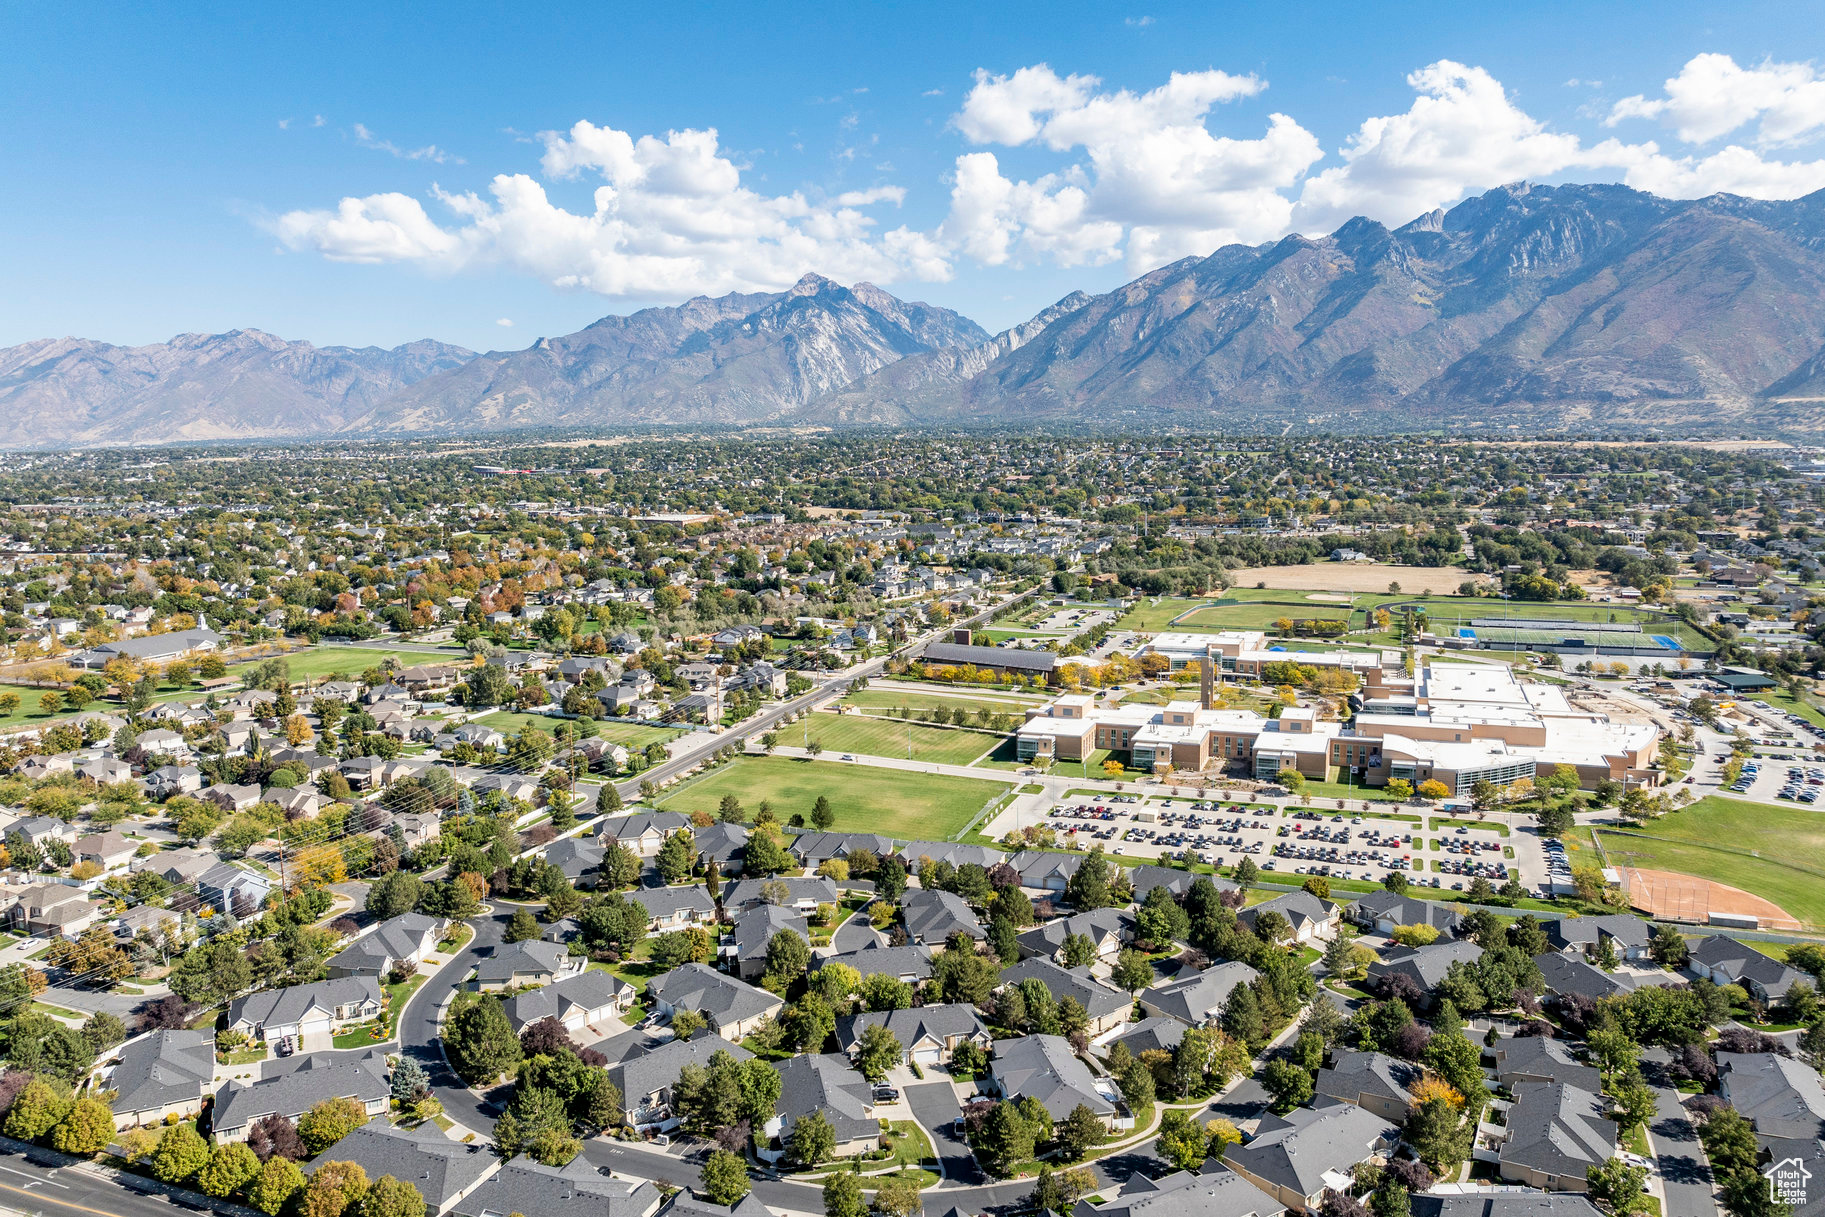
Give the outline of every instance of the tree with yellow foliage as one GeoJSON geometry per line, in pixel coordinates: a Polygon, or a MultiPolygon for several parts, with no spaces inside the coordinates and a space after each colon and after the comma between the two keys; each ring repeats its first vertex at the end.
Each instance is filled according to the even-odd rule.
{"type": "Polygon", "coordinates": [[[315,732],[303,714],[294,714],[285,721],[286,738],[291,747],[299,747],[313,739],[315,732]]]}
{"type": "Polygon", "coordinates": [[[302,850],[295,857],[296,876],[299,881],[326,885],[343,882],[348,877],[342,851],[330,846],[318,846],[302,850]]]}
{"type": "Polygon", "coordinates": [[[1464,1098],[1456,1089],[1440,1077],[1427,1075],[1411,1087],[1409,1092],[1414,1106],[1422,1106],[1428,1101],[1439,1099],[1460,1110],[1464,1107],[1464,1098]]]}

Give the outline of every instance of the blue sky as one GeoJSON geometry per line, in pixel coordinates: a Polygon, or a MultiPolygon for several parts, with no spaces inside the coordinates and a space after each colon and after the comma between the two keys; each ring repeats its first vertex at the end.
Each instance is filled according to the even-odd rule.
{"type": "Polygon", "coordinates": [[[955,308],[997,330],[1076,288],[1105,290],[1177,256],[1329,227],[1357,212],[1394,224],[1509,179],[1622,181],[1688,198],[1720,189],[1787,198],[1825,186],[1825,5],[1783,4],[1130,4],[490,6],[11,6],[1,40],[0,345],[69,334],[137,345],[184,332],[253,327],[312,342],[390,345],[426,336],[478,348],[516,348],[614,312],[730,290],[778,290],[809,269],[955,308]]]}

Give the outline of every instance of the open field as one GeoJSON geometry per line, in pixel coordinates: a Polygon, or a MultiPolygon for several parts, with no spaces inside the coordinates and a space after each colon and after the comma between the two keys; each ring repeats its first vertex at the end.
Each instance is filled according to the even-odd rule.
{"type": "Polygon", "coordinates": [[[828,798],[836,815],[834,831],[872,831],[901,839],[945,840],[960,832],[987,803],[1006,792],[1009,782],[896,771],[825,761],[796,760],[776,757],[742,757],[664,796],[657,806],[673,811],[717,811],[723,794],[735,794],[750,810],[766,799],[783,821],[808,812],[820,794],[828,798]]]}
{"type": "Polygon", "coordinates": [[[999,741],[997,736],[981,732],[949,729],[914,722],[816,712],[798,725],[781,728],[781,742],[801,747],[807,739],[820,742],[828,753],[862,753],[876,756],[906,758],[910,749],[910,760],[966,765],[996,746],[999,741]]]}
{"type": "MultiPolygon", "coordinates": [[[[653,742],[665,743],[683,734],[684,730],[618,722],[610,719],[594,723],[596,737],[634,748],[642,748],[653,742]]],[[[512,737],[529,725],[550,734],[562,723],[577,721],[554,717],[501,710],[480,717],[476,721],[512,737]]]]}
{"type": "MultiPolygon", "coordinates": [[[[1825,715],[1810,698],[1796,699],[1784,688],[1776,688],[1752,695],[1754,699],[1762,701],[1773,707],[1785,711],[1795,713],[1815,725],[1825,726],[1825,715]]],[[[0,720],[0,725],[4,725],[6,720],[0,720]]]]}
{"type": "Polygon", "coordinates": [[[847,695],[842,702],[874,713],[892,713],[903,707],[915,711],[942,708],[948,710],[960,706],[972,712],[982,709],[1019,715],[1028,707],[1044,704],[1041,698],[1018,698],[1012,695],[991,695],[969,694],[950,696],[936,690],[905,690],[870,688],[847,695]]]}
{"type": "MultiPolygon", "coordinates": [[[[20,699],[19,707],[10,714],[0,715],[0,730],[35,727],[52,723],[77,712],[67,710],[51,715],[42,714],[39,708],[40,699],[47,690],[41,688],[17,685],[0,685],[0,694],[14,694],[20,699]]],[[[84,710],[112,711],[118,709],[118,703],[110,701],[92,703],[84,710]]]]}
{"type": "Polygon", "coordinates": [[[1796,918],[1813,926],[1825,926],[1825,813],[1749,803],[1712,796],[1642,827],[1641,835],[1598,829],[1609,864],[1682,873],[1736,887],[1771,901],[1796,918]]]}
{"type": "MultiPolygon", "coordinates": [[[[467,657],[456,653],[436,654],[419,651],[401,651],[340,646],[314,646],[284,656],[293,680],[321,680],[336,674],[347,679],[359,679],[364,670],[381,666],[388,657],[394,658],[401,667],[435,663],[467,664],[467,657]]],[[[230,674],[239,674],[264,660],[230,665],[230,674]]]]}
{"type": "Polygon", "coordinates": [[[1253,588],[1259,581],[1271,589],[1286,589],[1353,592],[1387,592],[1390,583],[1398,583],[1403,593],[1430,592],[1436,594],[1455,593],[1464,580],[1476,577],[1457,567],[1417,567],[1370,563],[1323,563],[1306,565],[1248,568],[1231,571],[1230,575],[1237,587],[1253,588]]]}

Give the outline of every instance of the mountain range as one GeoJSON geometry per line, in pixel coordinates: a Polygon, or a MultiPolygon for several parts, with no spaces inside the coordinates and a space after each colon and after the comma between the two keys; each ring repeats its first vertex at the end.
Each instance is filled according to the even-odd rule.
{"type": "Polygon", "coordinates": [[[1230,246],[1161,267],[1103,295],[1071,294],[1028,321],[993,336],[959,313],[809,274],[784,293],[734,294],[612,317],[522,350],[479,353],[427,340],[395,348],[320,348],[247,329],[130,349],[77,339],[43,340],[0,351],[0,446],[17,447],[660,425],[1072,425],[1371,432],[1438,428],[1820,432],[1825,419],[1825,192],[1776,203],[1724,195],[1674,202],[1619,186],[1514,184],[1393,228],[1359,217],[1325,237],[1230,246]]]}

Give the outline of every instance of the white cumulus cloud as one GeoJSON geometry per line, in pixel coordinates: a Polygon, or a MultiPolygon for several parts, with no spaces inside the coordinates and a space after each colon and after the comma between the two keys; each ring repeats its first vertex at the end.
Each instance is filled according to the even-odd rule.
{"type": "Polygon", "coordinates": [[[1634,94],[1615,103],[1606,121],[1611,128],[1632,117],[1658,120],[1686,143],[1705,144],[1755,123],[1754,144],[1763,148],[1787,146],[1818,135],[1825,126],[1825,82],[1811,63],[1765,61],[1757,67],[1741,68],[1729,55],[1708,53],[1691,58],[1677,75],[1665,81],[1665,95],[1656,99],[1634,94]]]}
{"type": "Polygon", "coordinates": [[[1258,94],[1267,86],[1260,78],[1215,70],[1172,74],[1166,84],[1145,93],[1101,90],[1096,76],[1060,75],[1043,63],[1000,76],[979,71],[954,124],[973,144],[1036,145],[1080,157],[1055,172],[1019,182],[1005,178],[993,153],[970,153],[956,159],[950,212],[940,233],[971,256],[992,264],[1017,259],[1023,251],[1068,265],[1107,262],[1125,255],[1131,268],[1142,269],[1231,241],[1260,241],[1285,232],[1292,209],[1286,192],[1323,153],[1317,139],[1286,114],[1273,114],[1262,137],[1238,139],[1211,133],[1206,121],[1213,106],[1258,94]]]}
{"type": "Polygon", "coordinates": [[[721,150],[715,130],[685,130],[642,136],[581,120],[567,132],[542,132],[541,168],[546,179],[600,178],[587,210],[573,211],[553,202],[544,183],[527,174],[499,174],[485,193],[432,191],[447,217],[435,220],[419,201],[396,193],[344,199],[333,209],[289,211],[274,226],[285,245],[348,261],[414,261],[448,271],[481,264],[503,265],[539,276],[554,285],[621,297],[675,299],[688,295],[783,289],[811,268],[843,280],[948,279],[950,256],[932,237],[901,227],[883,233],[866,208],[899,203],[905,194],[898,186],[848,192],[826,202],[809,200],[803,194],[767,195],[743,186],[741,169],[721,150]]]}

